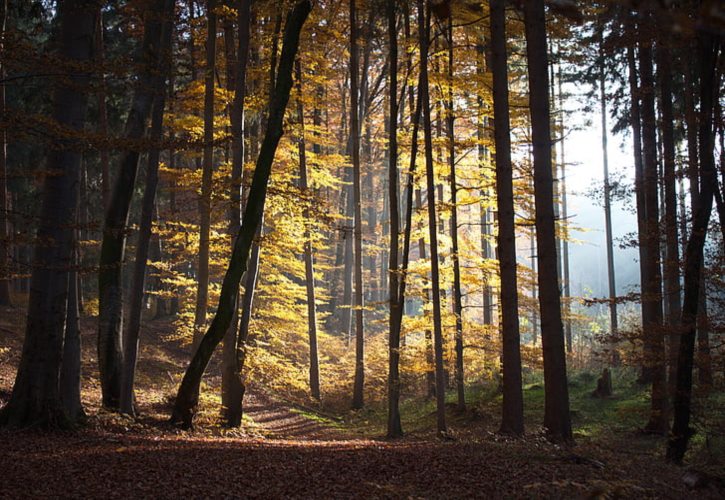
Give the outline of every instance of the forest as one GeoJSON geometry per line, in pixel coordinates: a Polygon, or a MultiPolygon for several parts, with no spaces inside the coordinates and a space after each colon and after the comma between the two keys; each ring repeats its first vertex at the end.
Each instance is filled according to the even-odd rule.
{"type": "Polygon", "coordinates": [[[718,0],[170,0],[0,0],[0,497],[127,497],[614,498],[722,498],[725,494],[725,49],[725,10],[718,0]]]}

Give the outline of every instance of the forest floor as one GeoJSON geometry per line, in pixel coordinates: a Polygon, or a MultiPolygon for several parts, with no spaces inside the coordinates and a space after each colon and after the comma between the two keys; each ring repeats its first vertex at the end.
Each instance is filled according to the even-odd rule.
{"type": "MultiPolygon", "coordinates": [[[[482,402],[464,413],[449,412],[452,439],[441,441],[433,433],[431,405],[413,399],[403,403],[405,439],[384,440],[382,405],[351,416],[323,414],[273,397],[257,387],[251,387],[245,400],[244,426],[238,430],[222,430],[212,404],[204,400],[196,431],[185,432],[167,425],[170,403],[188,357],[188,348],[164,339],[172,325],[163,321],[147,322],[142,333],[137,396],[141,417],[135,420],[106,412],[97,405],[100,398],[94,351],[95,321],[83,320],[84,363],[83,400],[88,416],[86,425],[77,431],[45,433],[35,430],[0,430],[0,498],[60,497],[174,498],[179,497],[278,497],[455,498],[471,497],[564,498],[724,498],[723,481],[712,476],[723,464],[711,456],[698,455],[690,460],[698,470],[712,474],[703,486],[691,490],[682,479],[688,469],[667,465],[662,458],[663,438],[644,435],[628,422],[629,400],[599,404],[573,394],[572,403],[577,445],[569,449],[548,443],[535,426],[543,400],[540,385],[526,388],[528,432],[524,439],[509,439],[495,433],[498,418],[496,398],[483,392],[470,395],[482,402]]],[[[22,345],[22,326],[15,311],[3,310],[0,316],[0,407],[9,397],[22,345]]],[[[207,393],[218,392],[220,376],[212,366],[204,382],[207,393]]]]}

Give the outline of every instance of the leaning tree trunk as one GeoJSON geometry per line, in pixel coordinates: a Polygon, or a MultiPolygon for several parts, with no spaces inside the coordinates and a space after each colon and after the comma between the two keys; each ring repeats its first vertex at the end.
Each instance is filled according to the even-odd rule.
{"type": "MultiPolygon", "coordinates": [[[[121,157],[117,177],[105,216],[98,277],[99,291],[98,358],[103,404],[107,409],[119,409],[122,372],[123,292],[122,274],[126,240],[126,227],[137,174],[140,151],[135,148],[126,151],[121,157]]],[[[170,13],[173,6],[173,0],[154,0],[145,15],[143,41],[136,59],[141,66],[138,82],[133,94],[131,108],[126,121],[124,135],[125,139],[131,142],[140,141],[145,135],[148,118],[159,79],[157,69],[162,18],[170,13]]]]}
{"type": "Polygon", "coordinates": [[[503,350],[503,396],[501,432],[520,435],[524,432],[519,320],[518,311],[518,291],[516,261],[515,219],[513,189],[513,177],[511,156],[509,105],[505,20],[505,0],[491,0],[491,56],[493,80],[494,135],[496,153],[495,158],[498,219],[497,254],[499,258],[500,281],[501,323],[503,350]]]}
{"type": "Polygon", "coordinates": [[[237,302],[240,281],[246,270],[254,237],[261,224],[268,184],[275,153],[283,132],[283,120],[293,82],[292,71],[299,44],[300,32],[312,8],[311,0],[302,0],[297,2],[287,17],[284,33],[284,39],[276,82],[269,106],[269,117],[265,134],[257,161],[240,229],[232,253],[229,266],[224,278],[217,311],[211,324],[201,341],[184,376],[177,395],[171,419],[172,422],[187,428],[192,426],[198,402],[202,376],[216,347],[221,341],[229,327],[237,302]]]}
{"type": "MultiPolygon", "coordinates": [[[[69,280],[73,263],[73,249],[82,151],[82,145],[71,136],[60,139],[48,153],[47,170],[57,174],[45,176],[41,213],[34,256],[25,337],[19,366],[10,400],[0,413],[0,425],[56,427],[71,423],[63,408],[60,392],[60,380],[67,309],[69,280]]],[[[96,20],[99,12],[97,2],[88,0],[68,0],[59,5],[58,15],[60,26],[58,37],[60,57],[63,62],[83,68],[92,57],[96,20]]],[[[68,83],[58,80],[54,95],[53,119],[60,125],[78,134],[83,132],[88,98],[87,88],[90,78],[86,72],[74,71],[72,76],[66,76],[68,83]]]]}
{"type": "Polygon", "coordinates": [[[566,358],[557,271],[558,266],[556,248],[551,150],[547,40],[544,7],[544,0],[533,0],[525,3],[524,10],[528,66],[534,162],[534,184],[536,219],[536,234],[538,258],[538,277],[545,386],[545,407],[544,424],[549,438],[555,441],[571,441],[572,437],[566,367],[566,358]]]}
{"type": "Polygon", "coordinates": [[[424,4],[423,0],[418,0],[420,51],[421,56],[419,97],[421,100],[425,149],[426,177],[431,263],[431,288],[433,308],[435,373],[437,430],[439,435],[444,435],[447,431],[445,408],[445,376],[444,371],[440,281],[436,205],[435,197],[436,193],[433,166],[433,155],[428,70],[427,66],[430,31],[430,11],[424,4]]]}
{"type": "Polygon", "coordinates": [[[204,105],[204,141],[201,194],[199,201],[200,223],[199,247],[197,273],[197,292],[195,310],[193,349],[197,347],[206,323],[208,300],[211,209],[211,197],[213,169],[214,103],[217,17],[214,11],[216,7],[216,0],[207,0],[207,30],[204,105]]]}
{"type": "MultiPolygon", "coordinates": [[[[152,147],[148,155],[146,176],[141,211],[141,215],[130,294],[130,302],[127,326],[124,337],[124,351],[120,403],[120,412],[130,415],[135,415],[134,402],[134,384],[139,342],[140,325],[143,307],[144,288],[151,236],[159,174],[160,150],[163,131],[163,117],[165,106],[167,85],[161,76],[154,100],[151,119],[150,136],[152,147]]],[[[162,75],[168,74],[171,62],[170,57],[173,20],[169,18],[164,20],[162,27],[159,59],[162,75]]]]}
{"type": "Polygon", "coordinates": [[[717,63],[718,46],[712,34],[702,31],[698,35],[698,47],[700,70],[700,110],[698,130],[699,142],[700,184],[700,192],[694,205],[694,213],[692,229],[685,253],[685,271],[684,298],[681,321],[682,325],[677,366],[677,383],[674,402],[674,420],[667,448],[667,459],[675,463],[682,463],[689,440],[694,432],[690,427],[692,380],[693,363],[694,359],[701,274],[704,258],[703,253],[717,182],[713,153],[714,147],[714,133],[712,126],[714,95],[718,88],[715,68],[717,63]]]}
{"type": "MultiPolygon", "coordinates": [[[[241,225],[240,212],[242,207],[241,194],[245,151],[244,138],[245,126],[244,119],[244,100],[246,93],[246,80],[249,57],[251,0],[243,0],[240,4],[237,17],[238,29],[237,63],[234,79],[234,97],[230,110],[230,116],[232,135],[232,166],[230,216],[230,233],[233,238],[239,231],[241,225]]],[[[241,376],[241,354],[239,349],[237,321],[238,308],[235,307],[235,313],[229,329],[224,337],[223,354],[222,390],[222,404],[227,427],[237,427],[241,425],[242,417],[243,384],[241,376]]]]}

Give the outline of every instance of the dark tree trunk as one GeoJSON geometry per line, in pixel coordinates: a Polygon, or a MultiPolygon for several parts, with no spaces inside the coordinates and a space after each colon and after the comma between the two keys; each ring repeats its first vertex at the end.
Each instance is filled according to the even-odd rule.
{"type": "Polygon", "coordinates": [[[201,379],[215,348],[221,341],[228,329],[236,306],[240,281],[246,270],[254,237],[261,225],[269,177],[276,150],[283,132],[283,120],[293,82],[292,71],[298,48],[300,32],[312,8],[311,0],[302,0],[297,2],[287,17],[284,33],[284,38],[276,84],[271,98],[267,128],[259,153],[239,233],[234,246],[227,271],[224,278],[217,311],[211,324],[201,341],[184,376],[176,399],[171,421],[184,427],[191,427],[198,403],[201,379]]]}
{"type": "Polygon", "coordinates": [[[431,263],[431,281],[433,309],[433,339],[435,363],[435,373],[437,430],[439,435],[444,435],[447,431],[445,408],[445,378],[443,362],[443,342],[442,333],[440,275],[439,268],[435,181],[433,167],[433,153],[428,71],[427,66],[430,31],[430,11],[425,8],[423,0],[418,0],[420,51],[421,56],[419,97],[422,106],[425,149],[426,177],[431,263]]]}
{"type": "Polygon", "coordinates": [[[355,372],[352,405],[353,410],[362,408],[364,403],[363,393],[364,383],[364,337],[362,259],[362,221],[361,198],[360,145],[360,120],[358,96],[358,56],[357,39],[356,0],[350,0],[350,61],[351,101],[351,126],[352,148],[354,216],[354,273],[355,291],[354,295],[355,315],[355,372]]]}
{"type": "Polygon", "coordinates": [[[511,158],[509,104],[505,19],[505,0],[491,0],[491,55],[493,82],[494,128],[498,222],[497,253],[499,260],[500,279],[501,325],[503,349],[503,396],[501,432],[519,435],[524,433],[522,384],[518,306],[518,291],[516,261],[515,220],[513,189],[513,176],[511,158]]]}
{"type": "MultiPolygon", "coordinates": [[[[310,231],[306,227],[304,235],[304,249],[305,277],[307,297],[309,347],[309,379],[310,391],[313,398],[319,400],[321,396],[320,391],[320,380],[317,335],[317,323],[315,289],[314,272],[314,259],[310,231]]],[[[299,122],[301,130],[298,145],[300,173],[300,189],[305,194],[309,193],[306,152],[304,117],[304,109],[302,101],[302,74],[299,58],[296,63],[297,87],[298,91],[297,110],[299,122]]],[[[303,213],[304,221],[309,220],[310,216],[309,210],[306,205],[303,213]]]]}
{"type": "Polygon", "coordinates": [[[677,369],[677,384],[674,402],[674,420],[667,448],[667,459],[675,463],[682,463],[689,440],[694,431],[690,428],[692,373],[694,359],[701,274],[703,263],[703,253],[717,182],[713,153],[714,147],[714,133],[712,126],[714,95],[718,88],[715,68],[717,63],[718,47],[713,35],[703,30],[698,33],[698,50],[700,69],[700,112],[698,129],[701,190],[695,204],[692,229],[685,253],[685,272],[684,295],[681,323],[683,332],[680,340],[677,369]]]}
{"type": "MultiPolygon", "coordinates": [[[[105,216],[98,277],[99,293],[98,359],[104,407],[111,409],[119,409],[122,371],[123,292],[122,272],[126,238],[126,228],[138,167],[140,153],[137,149],[127,151],[122,155],[111,198],[105,216]]],[[[134,90],[130,111],[126,122],[124,135],[127,140],[138,141],[143,138],[159,78],[156,72],[162,19],[170,10],[173,2],[169,0],[154,0],[145,16],[143,42],[136,59],[141,65],[139,79],[134,90]]]]}
{"type": "Polygon", "coordinates": [[[556,251],[550,126],[547,39],[543,0],[525,2],[524,10],[529,80],[529,97],[532,127],[534,162],[534,183],[536,218],[536,236],[537,242],[539,299],[541,311],[541,329],[544,365],[545,391],[545,406],[544,425],[551,440],[568,442],[572,440],[566,365],[566,358],[557,271],[558,266],[556,251]]]}
{"type": "MultiPolygon", "coordinates": [[[[667,396],[662,304],[662,277],[660,265],[660,247],[657,152],[655,102],[655,84],[653,74],[651,41],[643,40],[640,46],[639,58],[641,81],[641,106],[643,153],[643,184],[645,208],[645,253],[643,262],[646,273],[642,277],[642,301],[645,362],[649,367],[652,386],[651,413],[649,421],[645,428],[649,432],[665,434],[667,427],[667,396]]],[[[645,21],[639,29],[649,29],[650,23],[645,21]]]]}
{"type": "MultiPolygon", "coordinates": [[[[165,107],[167,86],[164,80],[169,71],[171,62],[171,42],[173,34],[173,18],[166,18],[162,23],[159,60],[163,76],[158,80],[152,110],[150,133],[152,148],[148,154],[145,186],[142,200],[141,215],[130,293],[130,301],[127,326],[124,337],[124,347],[123,368],[120,399],[120,412],[130,415],[135,415],[134,384],[139,342],[139,336],[142,312],[147,263],[152,234],[152,226],[155,208],[156,194],[159,178],[160,144],[163,133],[163,118],[165,107]]],[[[165,12],[170,16],[172,6],[165,12]]]]}
{"type": "Polygon", "coordinates": [[[667,41],[663,40],[658,43],[657,52],[658,80],[660,93],[660,107],[662,115],[661,128],[661,133],[663,148],[663,158],[665,217],[665,230],[666,246],[664,268],[664,278],[667,316],[665,322],[668,328],[669,350],[668,362],[669,374],[669,395],[674,396],[675,387],[677,354],[679,350],[679,322],[681,314],[680,289],[680,270],[679,239],[677,221],[677,198],[676,187],[674,121],[672,103],[673,96],[671,86],[672,73],[670,60],[671,52],[666,45],[667,41]]]}
{"type": "MultiPolygon", "coordinates": [[[[65,413],[60,392],[60,380],[67,309],[69,280],[73,263],[74,228],[76,221],[79,175],[82,156],[80,144],[71,138],[59,140],[59,147],[48,151],[47,170],[58,173],[44,178],[42,205],[33,264],[25,337],[19,366],[10,400],[0,413],[0,425],[55,427],[70,424],[70,417],[65,413]]],[[[68,62],[83,65],[91,60],[98,9],[97,2],[86,0],[68,0],[59,5],[59,55],[68,62]]],[[[68,77],[70,84],[66,86],[59,80],[55,89],[53,117],[59,124],[79,133],[83,132],[88,96],[89,74],[79,72],[68,77]]]]}
{"type": "Polygon", "coordinates": [[[68,294],[63,349],[63,354],[60,378],[60,396],[66,416],[73,422],[81,420],[85,415],[81,400],[81,352],[80,321],[78,276],[79,251],[78,238],[79,232],[77,228],[73,232],[74,241],[72,259],[73,263],[68,280],[68,294]]]}
{"type": "Polygon", "coordinates": [[[397,317],[402,318],[402,310],[404,306],[404,299],[401,295],[398,255],[399,249],[399,238],[398,167],[397,122],[398,114],[398,47],[396,19],[397,17],[395,0],[387,0],[386,7],[388,26],[389,57],[388,132],[388,183],[390,206],[390,248],[388,268],[389,278],[389,335],[388,352],[389,360],[388,373],[388,409],[387,436],[392,439],[403,435],[400,414],[399,403],[400,395],[400,375],[399,371],[401,324],[397,317]]]}
{"type": "MultiPolygon", "coordinates": [[[[9,204],[7,184],[7,148],[6,131],[4,127],[0,132],[0,306],[12,306],[12,301],[10,292],[11,284],[10,257],[11,253],[8,210],[9,204]]],[[[5,80],[5,65],[1,62],[4,58],[4,46],[3,42],[5,35],[8,5],[8,0],[0,0],[0,29],[2,37],[0,41],[0,79],[5,80]]],[[[0,86],[0,116],[5,116],[6,105],[5,94],[5,84],[0,86]]]]}
{"type": "Polygon", "coordinates": [[[457,190],[455,151],[455,119],[454,112],[453,79],[454,74],[453,65],[454,50],[453,45],[453,19],[449,16],[447,29],[448,45],[447,77],[448,81],[447,122],[448,134],[448,157],[450,173],[451,207],[451,217],[450,222],[451,228],[453,276],[453,303],[455,319],[455,348],[456,358],[455,373],[457,393],[457,408],[460,412],[466,409],[464,380],[463,313],[459,248],[458,239],[457,190]]]}
{"type": "MultiPolygon", "coordinates": [[[[101,167],[101,197],[104,210],[107,210],[110,204],[111,194],[110,162],[109,151],[105,147],[99,151],[101,167]]],[[[99,133],[103,139],[108,138],[108,124],[107,107],[106,84],[105,74],[101,74],[97,95],[99,133]]],[[[98,17],[96,28],[96,41],[94,57],[101,69],[105,63],[104,34],[103,14],[102,11],[98,17]]]]}
{"type": "MultiPolygon", "coordinates": [[[[237,17],[238,29],[238,39],[236,68],[234,72],[234,96],[230,111],[232,138],[232,160],[230,216],[229,229],[232,240],[239,231],[241,223],[242,198],[241,194],[245,151],[244,139],[245,127],[245,115],[244,101],[246,90],[247,67],[249,59],[251,0],[243,0],[239,6],[237,17]]],[[[241,376],[241,355],[238,339],[238,299],[230,326],[224,338],[223,351],[222,394],[222,404],[227,427],[237,427],[241,425],[242,417],[243,383],[241,376]]]]}
{"type": "Polygon", "coordinates": [[[200,223],[199,248],[197,272],[197,290],[194,326],[194,339],[193,350],[197,347],[206,324],[208,303],[209,267],[212,180],[214,164],[214,148],[213,144],[214,126],[214,97],[216,53],[217,16],[214,11],[216,7],[216,0],[207,0],[207,25],[206,58],[204,97],[204,141],[201,194],[199,201],[200,223]]]}

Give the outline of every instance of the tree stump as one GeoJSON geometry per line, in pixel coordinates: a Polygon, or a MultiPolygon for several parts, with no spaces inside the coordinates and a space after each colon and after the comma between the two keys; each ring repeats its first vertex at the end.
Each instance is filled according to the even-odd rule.
{"type": "Polygon", "coordinates": [[[600,377],[597,381],[597,388],[592,392],[591,396],[597,398],[607,398],[612,396],[612,388],[611,373],[609,368],[605,368],[602,373],[600,377]]]}

